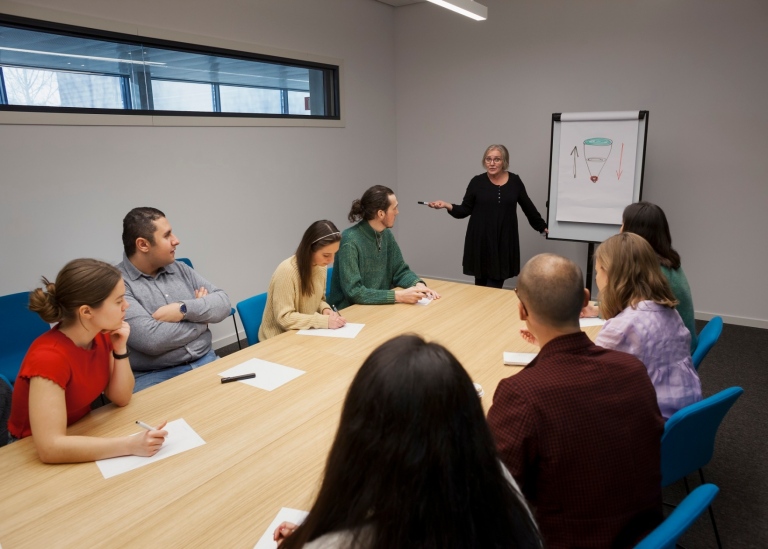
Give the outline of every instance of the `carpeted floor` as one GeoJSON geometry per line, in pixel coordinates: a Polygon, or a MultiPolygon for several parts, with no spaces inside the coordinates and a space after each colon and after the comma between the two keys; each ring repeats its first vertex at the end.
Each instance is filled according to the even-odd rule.
{"type": "MultiPolygon", "coordinates": [[[[745,392],[735,404],[720,426],[713,459],[704,470],[706,481],[721,488],[713,506],[723,546],[728,549],[755,548],[768,548],[768,330],[737,326],[725,325],[720,339],[702,363],[699,370],[704,396],[709,396],[729,387],[740,386],[745,392]]],[[[681,544],[690,549],[705,549],[717,547],[709,518],[706,512],[681,540],[681,544]]],[[[686,493],[681,482],[664,490],[664,500],[670,502],[679,502],[686,493]]],[[[688,478],[691,488],[699,485],[698,474],[688,478]]],[[[706,323],[697,321],[699,332],[706,323]]]]}

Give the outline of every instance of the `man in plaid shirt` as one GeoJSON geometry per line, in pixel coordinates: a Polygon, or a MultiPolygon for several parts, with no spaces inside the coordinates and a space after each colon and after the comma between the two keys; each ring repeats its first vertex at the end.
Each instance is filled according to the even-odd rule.
{"type": "Polygon", "coordinates": [[[661,498],[660,443],[664,425],[657,403],[655,391],[643,364],[631,355],[595,346],[579,328],[579,313],[589,298],[580,268],[568,259],[550,254],[542,254],[531,259],[523,268],[516,288],[520,318],[527,323],[521,336],[541,346],[539,354],[523,371],[500,382],[487,417],[502,459],[533,509],[546,545],[550,549],[581,547],[632,547],[662,521],[661,498]]]}

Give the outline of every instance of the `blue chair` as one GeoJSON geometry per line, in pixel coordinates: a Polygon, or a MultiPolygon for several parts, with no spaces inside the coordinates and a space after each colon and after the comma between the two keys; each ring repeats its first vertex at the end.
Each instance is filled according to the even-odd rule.
{"type": "Polygon", "coordinates": [[[694,366],[697,371],[699,366],[710,350],[718,340],[723,330],[723,321],[721,317],[715,316],[707,323],[698,336],[698,344],[692,356],[694,366]]]}
{"type": "Polygon", "coordinates": [[[711,510],[711,503],[719,491],[718,487],[712,484],[705,484],[698,487],[685,498],[665,520],[635,547],[635,549],[672,549],[676,547],[676,542],[692,525],[709,506],[711,510]]]}
{"type": "Polygon", "coordinates": [[[267,292],[265,292],[244,300],[237,303],[237,309],[244,327],[248,344],[253,345],[259,342],[258,335],[267,301],[267,292]]]}
{"type": "Polygon", "coordinates": [[[333,270],[333,266],[328,266],[327,269],[326,291],[325,294],[326,300],[327,300],[330,294],[331,288],[331,282],[333,270]]]}
{"type": "MultiPolygon", "coordinates": [[[[235,308],[231,308],[230,315],[232,317],[235,329],[235,332],[239,349],[242,349],[241,341],[239,335],[239,331],[236,320],[235,315],[235,308]]],[[[194,269],[192,262],[189,258],[177,258],[177,262],[178,261],[182,262],[194,269]]]]}
{"type": "Polygon", "coordinates": [[[49,324],[42,320],[38,314],[28,309],[29,297],[29,292],[21,292],[0,297],[0,372],[13,386],[23,359],[31,343],[38,337],[50,329],[49,324]]]}
{"type": "MultiPolygon", "coordinates": [[[[698,469],[701,482],[705,484],[703,468],[712,459],[717,431],[725,416],[743,392],[742,387],[731,387],[678,411],[671,416],[666,423],[661,443],[661,460],[662,488],[683,478],[687,493],[691,492],[686,477],[698,469]]],[[[722,547],[712,508],[710,505],[709,512],[718,547],[722,547]]]]}
{"type": "Polygon", "coordinates": [[[0,375],[0,447],[5,446],[8,441],[8,422],[11,410],[12,394],[12,386],[5,376],[0,375]]]}

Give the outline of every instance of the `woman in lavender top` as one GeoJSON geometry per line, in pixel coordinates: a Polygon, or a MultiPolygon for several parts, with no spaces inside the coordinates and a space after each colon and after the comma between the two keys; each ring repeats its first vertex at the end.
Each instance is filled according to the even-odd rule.
{"type": "Polygon", "coordinates": [[[633,233],[626,232],[611,237],[600,245],[595,252],[596,283],[600,292],[600,312],[607,321],[596,339],[596,345],[633,354],[644,363],[655,388],[660,410],[665,420],[678,410],[702,399],[701,384],[693,365],[690,350],[690,334],[675,307],[678,302],[660,268],[656,253],[645,239],[633,233]]]}

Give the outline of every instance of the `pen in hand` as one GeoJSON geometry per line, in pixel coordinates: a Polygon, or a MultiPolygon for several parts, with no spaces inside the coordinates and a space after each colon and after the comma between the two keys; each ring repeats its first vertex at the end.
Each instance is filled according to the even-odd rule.
{"type": "Polygon", "coordinates": [[[138,419],[135,423],[141,427],[147,430],[156,430],[156,428],[149,425],[139,420],[138,419]]]}
{"type": "Polygon", "coordinates": [[[221,377],[221,384],[226,383],[243,380],[247,379],[251,379],[256,377],[256,373],[250,373],[241,375],[229,377],[221,377]]]}

